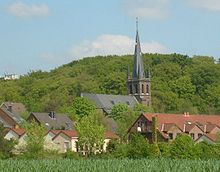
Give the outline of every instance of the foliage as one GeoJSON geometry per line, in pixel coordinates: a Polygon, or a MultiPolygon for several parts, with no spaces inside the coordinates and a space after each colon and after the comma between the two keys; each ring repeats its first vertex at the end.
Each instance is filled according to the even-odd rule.
{"type": "Polygon", "coordinates": [[[12,157],[12,151],[16,143],[14,140],[8,140],[4,138],[5,134],[5,129],[3,125],[4,124],[0,124],[0,159],[4,159],[7,158],[12,157]]]}
{"type": "Polygon", "coordinates": [[[138,134],[134,134],[132,135],[131,136],[131,140],[130,140],[128,145],[127,148],[128,146],[127,156],[130,158],[145,158],[150,155],[150,145],[146,139],[142,136],[138,134]]]}
{"type": "Polygon", "coordinates": [[[123,118],[123,114],[128,112],[129,111],[129,107],[127,105],[123,104],[116,104],[118,105],[114,105],[111,111],[111,114],[110,114],[113,119],[118,120],[123,118]]]}
{"type": "Polygon", "coordinates": [[[94,113],[87,116],[82,117],[79,121],[76,126],[76,129],[78,133],[79,139],[78,143],[81,149],[87,153],[89,155],[93,153],[96,153],[96,151],[100,151],[101,149],[101,147],[104,141],[104,127],[102,126],[97,118],[97,114],[95,113],[94,113]]]}
{"type": "Polygon", "coordinates": [[[26,132],[27,137],[25,138],[26,140],[26,149],[24,153],[24,156],[27,158],[38,158],[42,157],[44,152],[45,134],[46,130],[45,130],[44,126],[39,125],[37,122],[33,121],[29,123],[25,123],[24,127],[26,132]]]}
{"type": "Polygon", "coordinates": [[[170,153],[172,158],[194,158],[194,149],[193,151],[194,146],[194,142],[191,137],[185,134],[182,134],[178,136],[177,137],[171,144],[170,147],[170,153]]]}
{"type": "Polygon", "coordinates": [[[83,97],[76,97],[73,101],[73,103],[71,107],[69,109],[70,113],[77,115],[79,117],[87,116],[95,111],[96,108],[94,104],[87,99],[83,97]]]}
{"type": "MultiPolygon", "coordinates": [[[[91,58],[86,58],[64,65],[49,72],[36,71],[32,71],[18,80],[12,81],[0,81],[0,101],[8,101],[21,102],[25,104],[29,111],[37,111],[39,112],[52,110],[57,112],[67,110],[70,106],[70,113],[72,108],[72,100],[82,92],[113,94],[126,94],[126,79],[127,67],[132,67],[133,60],[133,56],[129,55],[123,56],[109,56],[105,57],[99,56],[91,58]]],[[[185,55],[175,54],[143,54],[143,58],[145,69],[151,68],[152,74],[151,82],[152,94],[152,106],[154,112],[179,113],[181,108],[191,112],[220,114],[219,101],[220,65],[211,57],[196,56],[191,58],[185,55]],[[183,102],[189,102],[187,106],[183,105],[183,102]]]]}

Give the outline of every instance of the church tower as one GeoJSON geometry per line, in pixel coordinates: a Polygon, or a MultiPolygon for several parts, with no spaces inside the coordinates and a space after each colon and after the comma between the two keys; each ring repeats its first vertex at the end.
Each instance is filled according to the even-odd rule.
{"type": "Polygon", "coordinates": [[[136,25],[136,40],[134,56],[133,68],[132,72],[132,76],[130,76],[130,72],[128,68],[127,81],[127,89],[128,95],[132,95],[135,96],[138,101],[143,104],[149,106],[151,105],[151,91],[150,72],[149,70],[146,77],[144,67],[141,50],[139,35],[138,30],[138,20],[137,18],[136,25]]]}

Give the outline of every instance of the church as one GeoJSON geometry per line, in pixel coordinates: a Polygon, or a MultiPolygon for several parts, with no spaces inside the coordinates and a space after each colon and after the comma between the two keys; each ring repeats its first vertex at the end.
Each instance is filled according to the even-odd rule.
{"type": "Polygon", "coordinates": [[[129,106],[127,107],[133,108],[137,104],[141,103],[147,106],[151,106],[151,80],[150,71],[146,72],[144,68],[144,65],[142,57],[141,47],[138,29],[138,21],[136,21],[136,36],[135,43],[134,60],[133,64],[132,75],[130,73],[129,67],[128,69],[126,85],[127,85],[127,95],[117,95],[97,94],[85,93],[81,93],[81,97],[84,97],[95,103],[98,109],[104,113],[106,114],[110,114],[112,109],[114,105],[121,104],[125,104],[129,106]]]}

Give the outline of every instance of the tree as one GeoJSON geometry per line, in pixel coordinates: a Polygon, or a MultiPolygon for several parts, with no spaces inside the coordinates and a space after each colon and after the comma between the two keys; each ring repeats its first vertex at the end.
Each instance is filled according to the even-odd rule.
{"type": "Polygon", "coordinates": [[[79,137],[79,141],[78,141],[80,148],[87,152],[88,155],[97,153],[95,152],[97,151],[102,151],[102,149],[101,147],[103,143],[104,139],[104,133],[105,129],[103,125],[101,124],[100,123],[97,117],[98,115],[95,113],[93,113],[86,116],[83,116],[76,125],[76,129],[78,133],[79,137]]]}
{"type": "Polygon", "coordinates": [[[129,107],[127,105],[123,104],[116,104],[118,105],[114,105],[113,107],[110,115],[113,119],[118,120],[122,118],[123,118],[123,114],[129,111],[129,107]]]}
{"type": "Polygon", "coordinates": [[[73,102],[71,106],[67,107],[64,111],[69,114],[72,119],[76,118],[80,118],[84,116],[88,116],[90,114],[94,113],[94,112],[96,109],[95,105],[86,98],[82,97],[76,97],[73,102]]]}
{"type": "Polygon", "coordinates": [[[24,127],[26,131],[27,136],[26,139],[26,144],[25,157],[30,158],[39,158],[43,156],[44,150],[45,136],[46,130],[45,128],[34,121],[30,122],[32,123],[28,123],[24,124],[24,127]]]}
{"type": "Polygon", "coordinates": [[[172,158],[182,158],[180,159],[185,158],[183,159],[190,158],[194,158],[195,156],[194,149],[193,151],[194,146],[194,142],[191,137],[185,134],[180,134],[182,135],[177,136],[177,138],[171,143],[170,152],[172,158]]]}
{"type": "Polygon", "coordinates": [[[128,145],[127,156],[130,158],[135,158],[133,159],[140,158],[145,158],[149,156],[150,154],[150,144],[148,142],[142,135],[138,134],[133,134],[132,136],[131,134],[131,139],[128,145]]]}
{"type": "Polygon", "coordinates": [[[2,159],[3,157],[3,159],[12,157],[12,151],[16,143],[14,140],[8,140],[4,138],[5,134],[5,129],[3,125],[4,124],[0,124],[0,159],[2,159]]]}
{"type": "Polygon", "coordinates": [[[152,108],[153,107],[150,107],[140,103],[139,103],[135,105],[134,110],[136,112],[140,114],[141,113],[153,113],[154,112],[152,108]]]}

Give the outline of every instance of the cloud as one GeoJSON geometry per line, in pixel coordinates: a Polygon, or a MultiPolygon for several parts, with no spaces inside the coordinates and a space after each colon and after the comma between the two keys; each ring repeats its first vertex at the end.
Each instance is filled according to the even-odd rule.
{"type": "Polygon", "coordinates": [[[127,13],[133,17],[139,17],[147,19],[162,19],[167,18],[170,14],[170,12],[168,8],[167,8],[170,1],[171,0],[124,0],[123,3],[123,7],[127,13]]]}
{"type": "MultiPolygon", "coordinates": [[[[91,41],[85,40],[87,41],[82,41],[78,46],[74,46],[70,51],[70,55],[75,57],[76,58],[77,58],[100,55],[115,55],[132,54],[134,51],[134,46],[135,44],[134,39],[128,37],[123,35],[112,35],[106,34],[98,37],[95,40],[91,41]]],[[[155,41],[150,41],[152,42],[145,42],[141,44],[143,54],[144,53],[167,53],[168,51],[166,47],[155,41]]]]}
{"type": "Polygon", "coordinates": [[[31,4],[33,5],[26,4],[22,2],[16,2],[12,4],[8,7],[8,12],[12,15],[19,17],[39,17],[48,16],[50,13],[50,11],[47,5],[45,4],[37,4],[39,5],[31,4]]]}
{"type": "Polygon", "coordinates": [[[218,0],[188,0],[189,3],[195,7],[203,8],[207,10],[214,11],[219,11],[220,13],[220,1],[218,0]]]}

